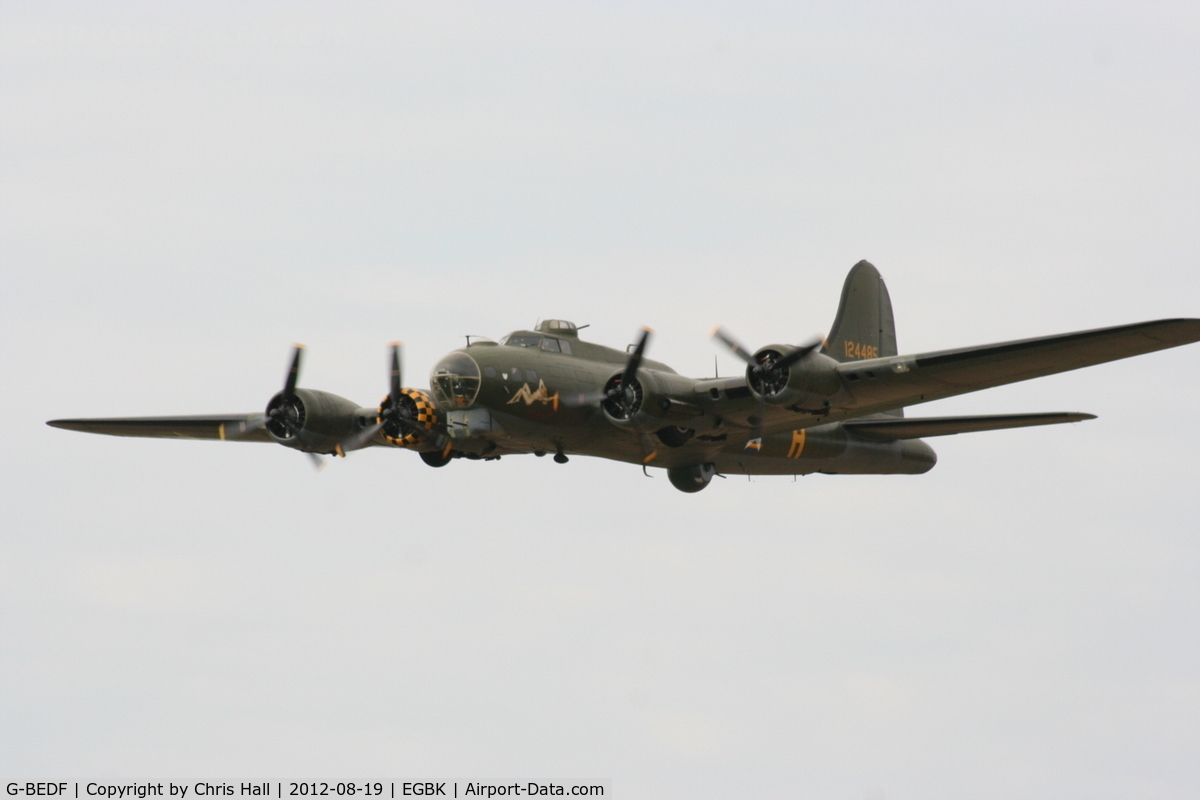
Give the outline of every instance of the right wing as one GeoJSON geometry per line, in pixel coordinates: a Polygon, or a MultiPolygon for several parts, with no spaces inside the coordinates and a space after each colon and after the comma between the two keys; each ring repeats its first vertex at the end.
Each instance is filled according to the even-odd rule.
{"type": "Polygon", "coordinates": [[[249,414],[147,417],[101,418],[52,420],[47,422],[49,426],[71,430],[119,436],[158,438],[206,439],[223,440],[227,438],[245,441],[274,442],[261,423],[263,416],[262,412],[249,414]]]}
{"type": "Polygon", "coordinates": [[[838,416],[857,416],[930,401],[1116,360],[1200,341],[1200,319],[1169,319],[1044,337],[906,356],[897,356],[846,362],[837,366],[851,398],[850,402],[839,402],[833,412],[838,416]]]}

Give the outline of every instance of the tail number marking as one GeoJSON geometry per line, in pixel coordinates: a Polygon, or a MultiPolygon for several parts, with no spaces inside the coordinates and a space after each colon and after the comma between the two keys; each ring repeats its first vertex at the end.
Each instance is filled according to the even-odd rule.
{"type": "Polygon", "coordinates": [[[871,359],[879,357],[878,347],[846,340],[844,343],[845,357],[851,359],[871,359]]]}

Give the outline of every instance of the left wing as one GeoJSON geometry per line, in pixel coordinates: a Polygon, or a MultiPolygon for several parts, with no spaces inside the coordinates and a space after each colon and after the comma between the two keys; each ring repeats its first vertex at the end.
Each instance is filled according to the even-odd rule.
{"type": "Polygon", "coordinates": [[[1036,414],[1019,414],[916,418],[892,417],[873,419],[852,419],[841,423],[844,429],[861,437],[883,441],[932,437],[964,433],[1076,422],[1095,419],[1094,415],[1082,413],[1040,413],[1036,414]]]}
{"type": "Polygon", "coordinates": [[[240,441],[274,442],[262,425],[253,426],[264,418],[262,413],[250,414],[108,418],[52,420],[46,423],[53,427],[115,436],[223,440],[227,438],[235,438],[240,441]]]}

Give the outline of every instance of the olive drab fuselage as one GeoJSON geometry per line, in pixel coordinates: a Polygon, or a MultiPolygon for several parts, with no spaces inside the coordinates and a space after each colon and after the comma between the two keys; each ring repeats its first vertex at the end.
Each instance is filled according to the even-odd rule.
{"type": "Polygon", "coordinates": [[[600,404],[579,401],[597,393],[614,376],[624,371],[628,353],[579,339],[574,324],[550,319],[533,330],[515,331],[497,342],[479,339],[445,356],[430,373],[431,394],[449,434],[452,450],[473,458],[548,452],[594,456],[657,467],[675,468],[712,462],[719,472],[737,474],[805,474],[818,471],[833,472],[919,473],[929,470],[937,460],[931,448],[919,441],[889,442],[856,441],[825,413],[800,414],[793,429],[748,440],[758,405],[742,378],[687,379],[660,362],[644,359],[637,377],[653,396],[671,394],[676,403],[641,410],[629,424],[609,417],[600,404]]]}

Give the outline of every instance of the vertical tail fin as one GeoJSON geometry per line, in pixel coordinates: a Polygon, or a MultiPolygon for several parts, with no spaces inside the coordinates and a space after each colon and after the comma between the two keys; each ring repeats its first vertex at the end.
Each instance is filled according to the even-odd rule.
{"type": "MultiPolygon", "coordinates": [[[[844,285],[838,310],[826,343],[825,353],[840,362],[898,355],[892,306],[886,286],[876,268],[863,259],[850,270],[844,285]]],[[[885,412],[887,416],[904,417],[903,408],[885,412]]]]}
{"type": "Polygon", "coordinates": [[[888,290],[876,268],[864,260],[859,262],[850,270],[844,285],[838,310],[832,327],[828,335],[825,353],[840,362],[898,355],[893,314],[888,290]]]}

